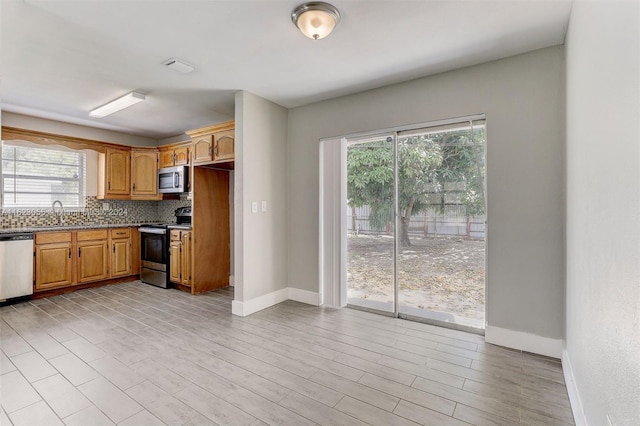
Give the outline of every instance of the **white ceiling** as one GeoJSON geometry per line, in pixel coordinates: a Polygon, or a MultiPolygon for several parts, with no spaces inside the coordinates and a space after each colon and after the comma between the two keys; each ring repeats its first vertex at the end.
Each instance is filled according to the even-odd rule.
{"type": "Polygon", "coordinates": [[[158,139],[174,136],[187,130],[234,118],[234,91],[246,90],[289,108],[563,43],[571,7],[571,0],[434,1],[430,0],[331,0],[342,14],[342,22],[327,39],[316,41],[305,38],[290,21],[290,13],[303,0],[115,1],[87,0],[81,1],[1,0],[1,110],[90,126],[111,129],[158,139]],[[89,118],[88,111],[133,90],[147,94],[146,101],[102,119],[89,118]],[[161,63],[175,56],[196,67],[191,74],[181,74],[166,68],[161,63]]]}

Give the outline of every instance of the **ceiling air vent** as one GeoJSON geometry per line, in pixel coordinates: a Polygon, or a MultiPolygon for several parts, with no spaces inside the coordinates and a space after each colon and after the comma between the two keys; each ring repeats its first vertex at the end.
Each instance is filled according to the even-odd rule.
{"type": "Polygon", "coordinates": [[[175,58],[171,58],[163,63],[163,65],[164,65],[171,69],[181,73],[186,74],[192,72],[195,68],[175,58]]]}

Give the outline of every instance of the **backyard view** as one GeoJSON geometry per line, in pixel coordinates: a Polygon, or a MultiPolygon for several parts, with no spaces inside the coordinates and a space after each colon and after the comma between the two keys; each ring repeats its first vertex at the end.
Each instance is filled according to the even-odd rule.
{"type": "Polygon", "coordinates": [[[401,133],[394,137],[387,135],[349,141],[347,152],[348,233],[347,242],[347,296],[349,304],[390,312],[394,311],[396,301],[398,311],[403,314],[483,328],[485,307],[484,124],[472,126],[467,122],[418,131],[401,133]],[[397,198],[398,236],[394,231],[394,204],[397,198]],[[397,142],[397,184],[393,148],[397,142]],[[394,301],[394,288],[397,278],[398,300],[394,301]]]}

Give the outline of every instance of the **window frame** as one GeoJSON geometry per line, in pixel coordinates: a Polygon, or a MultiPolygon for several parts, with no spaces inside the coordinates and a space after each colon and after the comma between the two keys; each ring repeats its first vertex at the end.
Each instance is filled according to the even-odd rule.
{"type": "MultiPolygon", "coordinates": [[[[28,210],[45,209],[50,206],[36,205],[16,205],[6,206],[7,194],[5,192],[5,178],[24,179],[39,181],[49,180],[47,174],[37,175],[20,175],[15,173],[17,169],[15,166],[18,162],[29,163],[36,165],[57,165],[58,163],[42,161],[18,161],[15,155],[18,151],[14,151],[14,158],[7,160],[13,162],[14,167],[12,175],[4,172],[2,164],[5,160],[4,153],[5,147],[12,148],[16,150],[23,149],[37,149],[43,151],[70,153],[74,154],[78,156],[78,178],[68,178],[52,177],[61,181],[78,181],[78,191],[71,194],[77,194],[78,201],[77,205],[63,205],[64,211],[82,211],[86,208],[87,176],[87,154],[83,150],[79,150],[60,145],[42,145],[27,141],[19,140],[15,141],[13,140],[7,141],[3,140],[0,144],[0,207],[3,212],[9,212],[30,209],[28,210]]],[[[68,193],[49,192],[35,193],[45,196],[52,194],[63,195],[68,193]]],[[[23,194],[28,192],[14,190],[9,197],[14,196],[14,194],[23,194]]],[[[76,166],[72,164],[66,164],[66,166],[76,166]]]]}

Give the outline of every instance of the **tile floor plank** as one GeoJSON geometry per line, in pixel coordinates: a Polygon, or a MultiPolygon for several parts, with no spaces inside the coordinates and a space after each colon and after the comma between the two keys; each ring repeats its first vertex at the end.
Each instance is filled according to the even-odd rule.
{"type": "Polygon", "coordinates": [[[13,371],[0,376],[0,381],[2,385],[0,388],[0,398],[3,410],[9,414],[23,408],[31,405],[41,400],[40,396],[28,381],[17,371],[13,371]]]}
{"type": "Polygon", "coordinates": [[[0,370],[2,385],[1,422],[58,424],[60,419],[67,425],[159,424],[210,425],[224,424],[261,426],[266,424],[325,425],[392,424],[467,425],[569,425],[574,424],[560,361],[485,343],[483,336],[349,309],[321,308],[289,300],[244,318],[231,315],[232,287],[195,296],[171,289],[161,289],[135,281],[70,293],[0,308],[0,370]]]}
{"type": "Polygon", "coordinates": [[[29,382],[34,382],[47,377],[57,374],[57,370],[36,351],[33,351],[18,355],[11,358],[11,361],[29,382]]]}
{"type": "Polygon", "coordinates": [[[43,379],[37,382],[33,383],[34,387],[42,397],[61,419],[91,406],[91,402],[60,374],[47,378],[43,379]]]}
{"type": "Polygon", "coordinates": [[[39,401],[39,402],[12,413],[9,416],[14,426],[25,426],[44,425],[51,426],[64,425],[58,417],[44,401],[39,401]]]}

